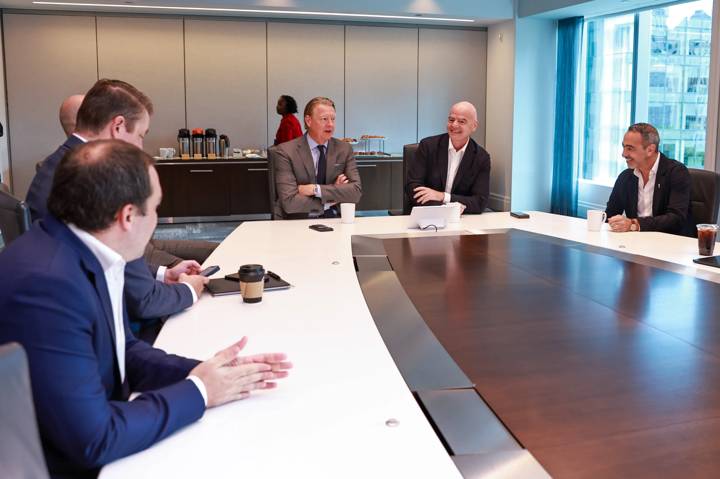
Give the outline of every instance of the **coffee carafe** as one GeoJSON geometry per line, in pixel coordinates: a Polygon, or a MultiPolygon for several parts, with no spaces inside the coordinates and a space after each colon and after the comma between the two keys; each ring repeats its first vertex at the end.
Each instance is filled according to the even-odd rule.
{"type": "Polygon", "coordinates": [[[204,130],[201,128],[196,128],[192,130],[192,155],[194,159],[201,159],[205,156],[204,151],[204,130]]]}
{"type": "Polygon", "coordinates": [[[191,148],[190,143],[191,139],[190,137],[190,133],[188,129],[182,128],[184,129],[179,129],[177,138],[178,142],[178,152],[179,156],[183,159],[189,159],[191,156],[191,148]]]}
{"type": "Polygon", "coordinates": [[[219,135],[218,149],[218,153],[221,157],[228,158],[230,157],[230,145],[228,136],[224,134],[219,135]]]}
{"type": "Polygon", "coordinates": [[[205,129],[205,135],[204,144],[206,156],[209,159],[217,159],[217,137],[216,130],[212,128],[205,129]]]}

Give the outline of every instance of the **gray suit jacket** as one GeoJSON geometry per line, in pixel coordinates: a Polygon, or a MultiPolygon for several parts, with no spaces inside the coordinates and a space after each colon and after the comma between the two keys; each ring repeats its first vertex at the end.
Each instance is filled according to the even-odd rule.
{"type": "Polygon", "coordinates": [[[362,194],[361,183],[352,148],[349,144],[334,138],[330,139],[326,155],[327,163],[326,185],[320,185],[322,198],[302,196],[298,192],[298,185],[316,183],[316,174],[312,156],[306,134],[291,141],[278,145],[272,149],[271,155],[275,174],[275,181],[278,200],[275,206],[276,217],[285,217],[290,214],[314,213],[312,214],[323,214],[323,202],[350,203],[358,203],[362,194]],[[340,174],[345,174],[349,181],[347,184],[337,185],[332,184],[340,174]]]}

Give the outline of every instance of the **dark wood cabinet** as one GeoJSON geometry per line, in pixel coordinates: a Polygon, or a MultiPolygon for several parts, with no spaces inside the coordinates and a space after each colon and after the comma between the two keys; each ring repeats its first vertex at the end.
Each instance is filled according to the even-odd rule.
{"type": "Polygon", "coordinates": [[[358,160],[357,165],[362,184],[362,197],[356,209],[360,211],[367,210],[379,210],[388,209],[390,205],[391,183],[391,164],[385,161],[365,160],[358,160]]]}
{"type": "MultiPolygon", "coordinates": [[[[163,197],[158,213],[163,222],[176,221],[186,218],[216,220],[220,218],[245,219],[269,219],[271,210],[268,179],[269,175],[267,161],[263,159],[253,160],[224,160],[180,160],[158,161],[156,165],[163,193],[163,197]]],[[[402,209],[402,159],[397,157],[363,158],[356,159],[363,189],[362,199],[357,207],[358,211],[402,209]]]]}
{"type": "Polygon", "coordinates": [[[398,209],[402,209],[402,192],[403,188],[402,165],[402,158],[396,157],[383,157],[379,158],[357,158],[357,164],[362,183],[363,193],[361,200],[357,207],[357,211],[370,211],[398,209]]]}
{"type": "Polygon", "coordinates": [[[241,164],[235,165],[231,176],[230,197],[230,206],[231,214],[236,215],[246,215],[269,214],[270,210],[269,189],[269,177],[267,161],[254,161],[241,164]]]}
{"type": "Polygon", "coordinates": [[[173,175],[173,211],[179,213],[174,216],[188,216],[192,217],[205,216],[226,216],[230,214],[229,200],[230,192],[229,176],[233,166],[221,164],[196,164],[176,166],[177,170],[173,175]]]}

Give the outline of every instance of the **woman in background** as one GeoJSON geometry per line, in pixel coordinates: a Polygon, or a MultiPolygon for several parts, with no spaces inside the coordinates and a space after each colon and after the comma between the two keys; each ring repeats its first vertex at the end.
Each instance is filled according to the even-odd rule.
{"type": "Polygon", "coordinates": [[[302,136],[301,126],[295,115],[297,112],[297,104],[294,98],[288,95],[281,95],[278,100],[276,108],[277,113],[282,116],[281,122],[277,131],[274,144],[277,145],[294,139],[298,137],[302,136]]]}

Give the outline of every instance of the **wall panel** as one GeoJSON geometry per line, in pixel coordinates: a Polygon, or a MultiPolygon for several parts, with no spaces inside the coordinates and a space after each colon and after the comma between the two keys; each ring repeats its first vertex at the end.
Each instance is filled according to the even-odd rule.
{"type": "Polygon", "coordinates": [[[346,57],[345,77],[346,99],[346,135],[356,137],[366,133],[387,136],[386,148],[387,152],[401,152],[403,145],[417,141],[417,88],[418,28],[409,28],[346,26],[346,57]]]}
{"type": "Polygon", "coordinates": [[[8,108],[8,133],[10,140],[13,189],[15,195],[23,199],[35,172],[35,165],[55,150],[64,141],[65,137],[58,120],[58,110],[63,99],[70,95],[87,91],[97,79],[97,68],[95,42],[95,17],[89,16],[3,14],[6,80],[8,108]]]}
{"type": "Polygon", "coordinates": [[[150,131],[145,140],[144,150],[153,155],[157,155],[159,147],[177,145],[177,129],[185,127],[185,99],[183,29],[182,19],[171,18],[125,17],[109,17],[97,16],[97,44],[99,77],[104,78],[112,78],[127,81],[150,97],[154,106],[154,114],[151,120],[150,131]]]}
{"type": "Polygon", "coordinates": [[[266,23],[231,20],[211,20],[185,19],[185,58],[187,121],[189,128],[215,128],[219,134],[228,134],[232,147],[265,147],[267,136],[266,107],[266,23]]]}
{"type": "Polygon", "coordinates": [[[335,102],[337,118],[336,123],[336,136],[341,137],[345,136],[344,60],[344,25],[330,25],[268,22],[268,100],[267,107],[268,129],[268,144],[273,144],[280,118],[276,111],[276,104],[279,96],[285,94],[292,96],[298,104],[298,119],[303,125],[303,110],[306,103],[315,96],[327,96],[335,102]]]}
{"type": "Polygon", "coordinates": [[[474,104],[478,112],[478,128],[472,136],[480,145],[485,145],[485,95],[487,75],[487,32],[481,31],[426,29],[420,29],[419,38],[418,91],[418,139],[446,132],[447,116],[450,106],[458,101],[467,100],[474,104]]]}

